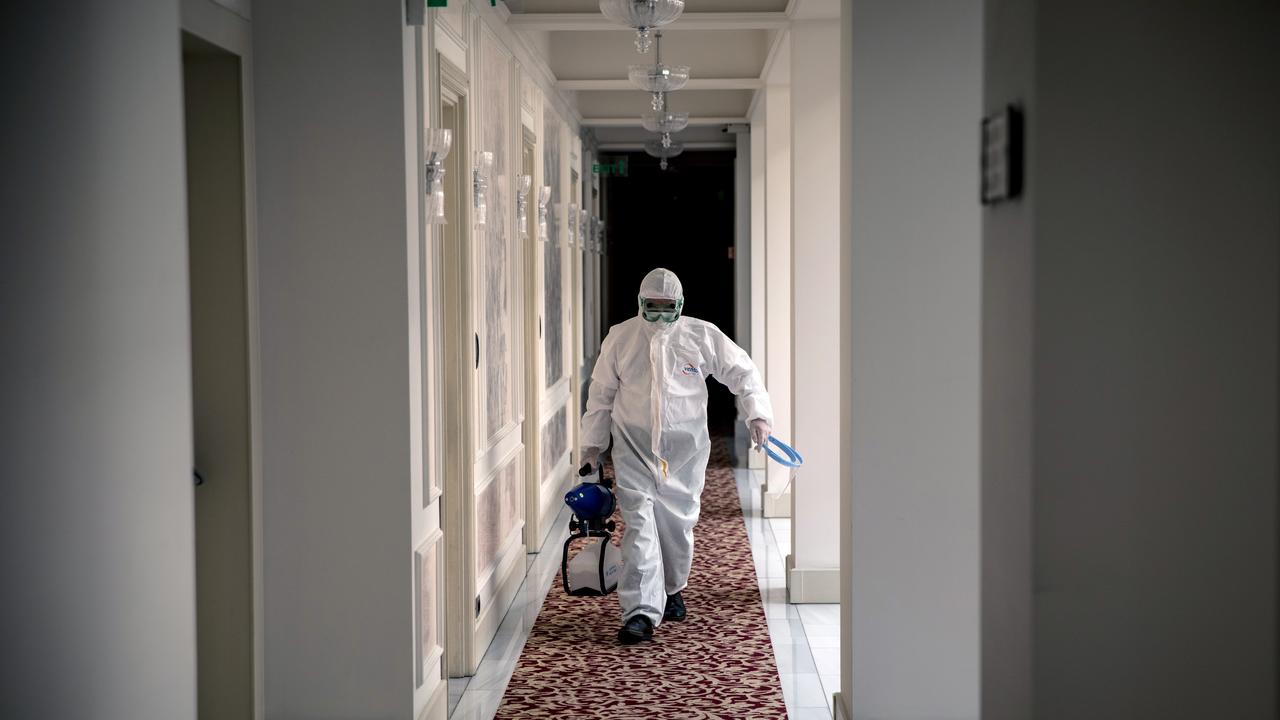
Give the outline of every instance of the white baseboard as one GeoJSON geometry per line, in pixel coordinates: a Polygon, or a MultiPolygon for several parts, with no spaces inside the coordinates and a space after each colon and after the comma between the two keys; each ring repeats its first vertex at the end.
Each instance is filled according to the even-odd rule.
{"type": "Polygon", "coordinates": [[[840,603],[840,573],[838,567],[803,568],[795,567],[793,556],[788,555],[786,560],[788,597],[789,602],[794,604],[815,603],[840,603]]]}
{"type": "Polygon", "coordinates": [[[418,717],[418,720],[447,720],[448,706],[447,700],[448,696],[448,681],[443,679],[438,684],[427,703],[418,717]]]}
{"type": "Polygon", "coordinates": [[[846,705],[844,698],[840,692],[833,693],[834,720],[852,720],[853,716],[850,709],[846,705]]]}
{"type": "Polygon", "coordinates": [[[787,518],[791,516],[791,491],[789,487],[783,493],[770,493],[767,488],[762,488],[762,510],[764,518],[787,518]]]}

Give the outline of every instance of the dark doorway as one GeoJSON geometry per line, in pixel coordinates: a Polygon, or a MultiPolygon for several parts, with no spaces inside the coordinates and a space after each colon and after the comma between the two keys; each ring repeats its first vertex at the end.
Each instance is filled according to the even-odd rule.
{"type": "Polygon", "coordinates": [[[255,698],[254,678],[252,504],[253,500],[250,418],[249,330],[245,208],[242,69],[239,56],[184,32],[182,36],[187,182],[194,458],[202,482],[195,490],[198,694],[198,717],[207,720],[253,717],[255,698]]]}
{"type": "MultiPolygon", "coordinates": [[[[608,295],[603,298],[605,329],[637,314],[637,290],[645,274],[655,267],[667,267],[679,276],[685,288],[685,314],[713,323],[733,339],[735,323],[734,206],[734,151],[690,152],[669,160],[669,169],[661,170],[657,160],[642,153],[604,154],[602,164],[625,156],[627,163],[627,176],[603,178],[603,207],[608,245],[604,271],[608,295]]],[[[733,434],[736,411],[733,395],[719,382],[709,382],[709,426],[712,436],[733,434]]]]}

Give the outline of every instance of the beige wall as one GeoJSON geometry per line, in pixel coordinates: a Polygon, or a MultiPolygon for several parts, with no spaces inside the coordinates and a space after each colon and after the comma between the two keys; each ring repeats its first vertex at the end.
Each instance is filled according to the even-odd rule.
{"type": "MultiPolygon", "coordinates": [[[[775,413],[773,431],[781,438],[792,439],[791,276],[791,118],[790,86],[785,84],[769,84],[763,90],[765,150],[766,262],[765,299],[766,383],[775,413]]],[[[776,463],[768,463],[767,468],[767,491],[777,494],[787,487],[791,471],[776,463]]],[[[784,512],[790,514],[789,497],[784,512]]],[[[766,512],[770,503],[766,497],[766,512]]]]}
{"type": "Polygon", "coordinates": [[[191,375],[179,21],[177,3],[122,1],[97,5],[35,3],[8,14],[0,70],[6,97],[3,124],[5,233],[0,245],[0,315],[4,352],[0,353],[0,520],[4,673],[0,673],[0,716],[58,718],[91,715],[109,720],[151,718],[194,719],[196,712],[191,375]]]}
{"type": "Polygon", "coordinates": [[[407,258],[406,163],[411,161],[405,124],[405,39],[404,4],[393,0],[328,2],[322,15],[309,2],[266,3],[254,8],[254,31],[263,386],[263,485],[266,713],[268,717],[410,717],[413,687],[410,496],[411,463],[407,258]]]}
{"type": "Polygon", "coordinates": [[[839,305],[839,209],[841,201],[839,175],[840,91],[832,92],[839,84],[839,24],[832,20],[794,21],[791,30],[791,82],[790,86],[791,172],[791,341],[793,406],[792,439],[806,459],[792,487],[792,543],[788,587],[793,602],[838,602],[839,514],[835,499],[839,493],[839,367],[839,321],[845,310],[839,305]]]}
{"type": "Polygon", "coordinates": [[[845,623],[841,644],[847,658],[840,690],[854,717],[964,719],[979,716],[979,429],[981,236],[975,123],[981,108],[982,3],[977,1],[859,0],[851,5],[849,77],[851,116],[846,120],[850,186],[845,192],[848,293],[848,449],[843,510],[845,623]]]}
{"type": "MultiPolygon", "coordinates": [[[[1013,397],[1029,411],[1029,429],[988,447],[983,459],[1002,469],[984,500],[983,515],[1023,534],[989,535],[983,549],[992,561],[1016,556],[1012,544],[1030,540],[1030,573],[988,577],[983,594],[993,616],[1006,606],[1030,608],[1022,627],[1016,643],[993,641],[993,649],[1029,655],[1030,674],[1009,671],[1014,662],[993,652],[984,714],[993,717],[1275,717],[1277,712],[1277,361],[1280,164],[1280,96],[1275,92],[1280,10],[1273,2],[1112,4],[1104,22],[1079,2],[1000,2],[988,26],[987,111],[1016,99],[1026,103],[1031,157],[1027,214],[995,207],[987,212],[987,243],[1000,243],[999,294],[983,311],[996,321],[1031,301],[1029,328],[987,336],[983,349],[1002,359],[1019,358],[1013,397]]],[[[1001,392],[990,373],[988,392],[1001,392]]]]}

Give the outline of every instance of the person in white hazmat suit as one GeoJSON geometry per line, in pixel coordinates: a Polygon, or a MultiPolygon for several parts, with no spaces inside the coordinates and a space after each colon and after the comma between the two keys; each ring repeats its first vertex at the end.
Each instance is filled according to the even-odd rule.
{"type": "Polygon", "coordinates": [[[639,289],[639,315],[609,329],[592,376],[581,432],[584,463],[595,467],[612,434],[617,496],[625,526],[622,542],[623,573],[617,585],[624,624],[618,635],[621,643],[631,644],[650,639],[653,631],[663,620],[682,621],[686,613],[682,592],[687,583],[693,557],[693,528],[698,518],[710,448],[707,420],[707,375],[713,375],[739,397],[755,444],[762,445],[771,433],[772,409],[761,376],[748,354],[711,323],[681,315],[684,299],[681,283],[673,272],[659,268],[648,273],[639,289]]]}

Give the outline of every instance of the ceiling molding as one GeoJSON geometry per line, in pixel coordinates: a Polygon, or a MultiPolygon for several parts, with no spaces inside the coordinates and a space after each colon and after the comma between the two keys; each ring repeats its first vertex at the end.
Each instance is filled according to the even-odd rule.
{"type": "MultiPolygon", "coordinates": [[[[641,117],[634,118],[583,118],[582,125],[589,127],[642,127],[641,117]]],[[[707,116],[705,117],[690,117],[689,122],[690,127],[746,123],[749,119],[739,116],[707,116]]]]}
{"type": "Polygon", "coordinates": [[[554,105],[568,122],[582,124],[581,115],[571,97],[556,87],[557,79],[546,60],[531,46],[523,33],[513,32],[503,17],[516,17],[509,14],[504,3],[501,11],[482,0],[471,0],[472,9],[481,19],[507,46],[508,51],[518,60],[542,91],[545,99],[554,105]]]}
{"type": "Polygon", "coordinates": [[[762,89],[764,88],[760,88],[753,92],[746,114],[749,123],[751,118],[754,118],[757,106],[763,96],[762,89]]]}
{"type": "Polygon", "coordinates": [[[780,56],[782,47],[787,43],[789,33],[785,31],[775,34],[772,41],[759,77],[762,84],[766,84],[775,64],[780,56]]]}
{"type": "MultiPolygon", "coordinates": [[[[776,33],[773,38],[759,77],[760,84],[754,92],[746,114],[748,118],[753,117],[758,103],[763,96],[761,90],[767,83],[767,79],[772,72],[774,65],[780,56],[781,50],[788,39],[789,30],[784,30],[776,33]]],[[[789,16],[794,11],[798,0],[791,0],[786,11],[789,16]]]]}
{"type": "MultiPolygon", "coordinates": [[[[728,12],[724,13],[685,13],[672,23],[662,28],[663,32],[675,30],[778,30],[789,27],[790,19],[785,12],[728,12]]],[[[628,29],[607,18],[602,13],[520,13],[511,15],[507,22],[514,29],[538,31],[624,31],[628,29]]]]}
{"type": "MultiPolygon", "coordinates": [[[[753,90],[761,87],[765,84],[759,77],[749,78],[694,78],[689,80],[682,90],[753,90]]],[[[612,78],[610,79],[560,80],[556,84],[558,89],[564,91],[607,91],[632,90],[641,92],[625,78],[612,78]]]]}
{"type": "Polygon", "coordinates": [[[789,18],[795,20],[820,20],[839,19],[841,12],[841,0],[790,0],[784,13],[789,18]]]}

